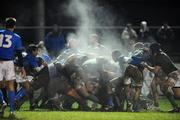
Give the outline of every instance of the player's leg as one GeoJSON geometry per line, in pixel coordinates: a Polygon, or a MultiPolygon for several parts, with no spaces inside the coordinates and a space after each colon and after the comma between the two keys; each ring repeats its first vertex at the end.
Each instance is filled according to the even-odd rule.
{"type": "Polygon", "coordinates": [[[80,96],[79,95],[75,89],[73,88],[66,88],[65,93],[69,96],[70,96],[76,100],[79,104],[81,109],[84,110],[88,110],[89,109],[87,105],[86,100],[84,99],[80,96]]]}
{"type": "Polygon", "coordinates": [[[12,118],[16,117],[15,116],[14,102],[15,100],[15,93],[14,82],[16,78],[15,76],[15,72],[14,65],[13,61],[7,61],[6,64],[7,68],[6,66],[7,70],[6,68],[6,74],[5,78],[7,83],[8,96],[10,111],[9,117],[12,118]]]}
{"type": "Polygon", "coordinates": [[[159,96],[158,93],[157,86],[160,80],[158,77],[154,77],[151,83],[151,87],[153,99],[154,104],[153,102],[154,106],[154,110],[160,110],[159,106],[158,97],[159,96]]]}
{"type": "Polygon", "coordinates": [[[5,102],[3,94],[1,90],[2,86],[1,88],[2,84],[2,81],[0,81],[0,103],[3,104],[5,102]]]}
{"type": "Polygon", "coordinates": [[[14,81],[12,80],[8,81],[7,82],[8,96],[10,111],[10,116],[8,117],[14,117],[15,115],[15,111],[14,106],[15,96],[14,85],[14,81]]]}
{"type": "Polygon", "coordinates": [[[135,93],[133,101],[133,111],[137,112],[138,110],[139,112],[139,108],[138,108],[140,97],[141,91],[143,84],[143,73],[140,69],[136,67],[136,68],[133,69],[136,70],[132,73],[132,77],[135,83],[135,93]]]}
{"type": "MultiPolygon", "coordinates": [[[[15,97],[15,109],[18,110],[19,110],[22,104],[26,101],[28,97],[27,98],[28,94],[28,87],[27,89],[24,85],[20,85],[22,86],[18,91],[15,97]]],[[[24,84],[25,84],[25,82],[21,83],[24,84]]]]}
{"type": "Polygon", "coordinates": [[[179,109],[178,105],[175,100],[173,90],[172,89],[179,80],[180,82],[180,71],[176,70],[178,71],[174,71],[172,72],[168,75],[168,79],[165,81],[163,87],[164,85],[164,91],[166,96],[171,104],[173,108],[174,109],[168,112],[180,112],[180,107],[179,109]]]}
{"type": "Polygon", "coordinates": [[[0,63],[0,102],[1,104],[4,100],[3,94],[1,90],[2,88],[2,84],[3,76],[2,69],[2,65],[0,63]]]}
{"type": "Polygon", "coordinates": [[[133,67],[129,65],[126,69],[125,72],[125,76],[123,82],[124,82],[125,96],[126,101],[127,105],[126,111],[132,111],[132,101],[131,97],[132,99],[131,92],[131,85],[132,83],[131,78],[133,70],[133,67]]]}
{"type": "Polygon", "coordinates": [[[18,91],[18,93],[15,97],[16,100],[20,100],[23,96],[24,97],[28,96],[29,88],[30,84],[29,86],[29,81],[24,81],[26,82],[22,82],[21,85],[22,86],[18,91]]]}
{"type": "Polygon", "coordinates": [[[131,111],[132,110],[131,106],[132,108],[132,104],[131,93],[131,84],[127,84],[124,86],[125,90],[125,97],[127,105],[126,110],[127,111],[131,111]]]}
{"type": "Polygon", "coordinates": [[[3,70],[2,70],[4,66],[4,62],[0,61],[0,104],[2,105],[0,109],[0,118],[3,117],[4,111],[7,105],[4,99],[4,96],[1,90],[3,82],[2,83],[4,74],[3,70]]]}
{"type": "Polygon", "coordinates": [[[168,112],[179,112],[178,107],[178,103],[177,105],[176,101],[174,97],[174,94],[172,88],[174,85],[173,81],[172,83],[170,79],[168,79],[163,85],[163,92],[166,96],[171,104],[173,108],[173,109],[168,112]]]}
{"type": "MultiPolygon", "coordinates": [[[[1,89],[0,90],[0,105],[1,103],[0,112],[0,118],[3,117],[4,111],[7,105],[4,99],[3,93],[2,93],[1,89]]],[[[2,82],[0,81],[0,88],[1,88],[2,84],[1,86],[2,82]]]]}
{"type": "Polygon", "coordinates": [[[138,111],[138,106],[140,98],[141,90],[142,86],[136,86],[135,89],[135,93],[133,101],[133,111],[136,112],[138,111]]]}
{"type": "Polygon", "coordinates": [[[113,94],[112,87],[110,83],[106,83],[107,91],[107,104],[110,110],[111,109],[114,107],[113,98],[113,94]]]}

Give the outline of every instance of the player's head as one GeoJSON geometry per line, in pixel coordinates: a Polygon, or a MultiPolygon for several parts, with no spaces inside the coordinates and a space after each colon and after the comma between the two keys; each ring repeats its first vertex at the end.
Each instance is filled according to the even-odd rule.
{"type": "Polygon", "coordinates": [[[41,54],[45,52],[46,50],[45,45],[44,47],[44,42],[42,41],[40,41],[38,45],[37,43],[37,46],[39,54],[41,54]]]}
{"type": "Polygon", "coordinates": [[[67,45],[69,48],[76,48],[77,46],[77,41],[73,38],[72,38],[68,40],[67,45]]]}
{"type": "Polygon", "coordinates": [[[134,50],[143,49],[144,48],[144,44],[142,42],[138,42],[133,45],[134,50]]]}
{"type": "Polygon", "coordinates": [[[59,28],[58,24],[54,24],[52,30],[53,33],[57,35],[58,35],[62,33],[62,30],[63,29],[59,28]]]}
{"type": "Polygon", "coordinates": [[[15,28],[16,23],[16,19],[12,17],[8,17],[10,18],[6,18],[5,21],[5,27],[10,29],[15,28]]]}
{"type": "Polygon", "coordinates": [[[126,26],[129,30],[130,29],[132,28],[132,24],[131,23],[127,23],[126,26]]]}
{"type": "Polygon", "coordinates": [[[33,44],[30,44],[27,49],[27,52],[32,54],[33,56],[37,56],[38,54],[38,49],[37,45],[33,44]]]}
{"type": "Polygon", "coordinates": [[[150,46],[151,53],[153,54],[153,55],[162,51],[161,49],[161,45],[158,43],[152,43],[150,46]]]}
{"type": "Polygon", "coordinates": [[[97,34],[91,34],[90,37],[90,41],[89,41],[91,45],[95,45],[99,42],[98,38],[99,39],[97,34]]]}
{"type": "Polygon", "coordinates": [[[59,25],[55,24],[53,26],[53,32],[57,32],[58,30],[58,26],[59,25]]]}
{"type": "Polygon", "coordinates": [[[117,62],[118,58],[119,57],[121,56],[121,52],[118,50],[114,50],[112,53],[112,59],[116,62],[117,62]]]}
{"type": "Polygon", "coordinates": [[[150,47],[151,43],[147,43],[149,42],[145,43],[144,44],[144,48],[142,48],[146,51],[149,51],[150,49],[150,47]]]}

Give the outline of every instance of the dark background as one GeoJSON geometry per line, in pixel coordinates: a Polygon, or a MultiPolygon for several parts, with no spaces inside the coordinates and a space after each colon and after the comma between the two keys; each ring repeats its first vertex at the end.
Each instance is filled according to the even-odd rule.
{"type": "MultiPolygon", "coordinates": [[[[134,26],[139,26],[139,25],[142,20],[146,20],[148,22],[148,26],[157,26],[157,27],[162,25],[162,22],[166,21],[168,22],[170,26],[172,26],[176,36],[174,40],[173,41],[169,41],[169,45],[173,48],[172,49],[171,53],[180,53],[179,45],[180,33],[180,28],[177,26],[180,26],[180,16],[179,18],[180,8],[178,3],[171,0],[92,0],[99,3],[97,4],[100,6],[108,7],[115,16],[116,14],[115,26],[124,26],[127,22],[131,22],[134,26]]],[[[39,0],[1,0],[0,15],[0,23],[3,23],[4,19],[11,16],[17,18],[17,26],[34,26],[35,24],[34,20],[37,17],[33,15],[36,11],[34,8],[35,3],[39,0]]],[[[63,11],[64,9],[59,7],[65,3],[69,1],[67,0],[45,0],[45,26],[50,26],[56,23],[61,26],[72,26],[76,24],[74,23],[72,19],[65,15],[63,11]]],[[[17,29],[16,32],[20,34],[24,40],[24,44],[28,44],[30,43],[37,42],[34,37],[34,29],[17,29]]],[[[157,28],[151,28],[152,32],[155,34],[157,30],[157,28]]],[[[50,29],[46,29],[46,34],[49,30],[50,29]]],[[[68,32],[68,29],[63,31],[68,32]]],[[[138,33],[138,29],[134,29],[137,31],[138,33]]],[[[121,28],[120,31],[122,31],[121,28]]]]}

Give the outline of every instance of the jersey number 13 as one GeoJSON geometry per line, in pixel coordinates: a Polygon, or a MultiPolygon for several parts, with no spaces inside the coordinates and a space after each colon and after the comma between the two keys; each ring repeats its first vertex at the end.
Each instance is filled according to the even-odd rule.
{"type": "Polygon", "coordinates": [[[12,35],[8,35],[0,34],[0,47],[6,48],[10,48],[12,44],[11,37],[12,39],[12,35]],[[3,42],[4,39],[5,42],[3,42]]]}

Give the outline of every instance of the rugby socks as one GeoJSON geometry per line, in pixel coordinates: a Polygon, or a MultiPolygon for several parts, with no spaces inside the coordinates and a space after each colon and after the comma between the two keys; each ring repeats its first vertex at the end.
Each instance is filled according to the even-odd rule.
{"type": "Polygon", "coordinates": [[[169,92],[165,92],[167,93],[165,94],[168,99],[173,107],[174,108],[178,108],[178,106],[173,95],[169,92]]]}
{"type": "Polygon", "coordinates": [[[91,94],[88,96],[86,96],[86,99],[92,100],[94,102],[98,103],[99,101],[99,99],[95,96],[91,94]]]}
{"type": "Polygon", "coordinates": [[[157,107],[159,107],[159,103],[158,102],[154,102],[154,106],[157,107]]]}
{"type": "Polygon", "coordinates": [[[14,107],[15,95],[15,91],[8,91],[8,95],[9,101],[10,112],[14,112],[14,107]]]}
{"type": "Polygon", "coordinates": [[[20,88],[18,91],[16,97],[15,95],[15,100],[19,100],[25,96],[26,96],[26,90],[24,88],[20,88]]]}
{"type": "Polygon", "coordinates": [[[5,102],[4,99],[2,91],[0,89],[0,103],[4,103],[5,102]]]}
{"type": "Polygon", "coordinates": [[[138,106],[139,102],[138,101],[134,101],[132,109],[134,112],[138,112],[138,106]]]}
{"type": "Polygon", "coordinates": [[[79,104],[81,109],[84,110],[89,110],[89,107],[87,105],[87,101],[83,99],[76,99],[79,104]]]}
{"type": "Polygon", "coordinates": [[[113,106],[113,98],[112,94],[109,94],[107,100],[107,105],[109,106],[113,106]]]}

